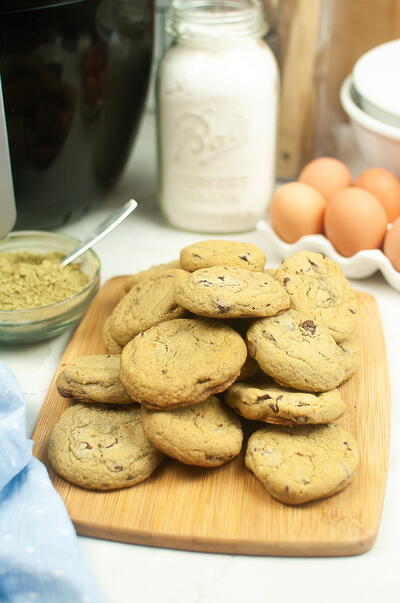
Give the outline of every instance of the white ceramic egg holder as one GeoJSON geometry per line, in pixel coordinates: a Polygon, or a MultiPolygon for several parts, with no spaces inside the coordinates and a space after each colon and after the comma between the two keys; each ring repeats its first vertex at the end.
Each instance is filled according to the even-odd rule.
{"type": "Polygon", "coordinates": [[[308,250],[321,253],[337,262],[344,272],[347,277],[354,279],[363,279],[369,277],[379,269],[391,287],[400,292],[400,273],[394,269],[389,259],[378,249],[361,251],[350,257],[346,257],[339,254],[327,238],[322,235],[307,235],[302,237],[294,243],[290,244],[285,242],[277,236],[268,222],[264,221],[258,223],[257,229],[266,232],[269,240],[273,245],[276,252],[283,258],[302,250],[308,250]]]}

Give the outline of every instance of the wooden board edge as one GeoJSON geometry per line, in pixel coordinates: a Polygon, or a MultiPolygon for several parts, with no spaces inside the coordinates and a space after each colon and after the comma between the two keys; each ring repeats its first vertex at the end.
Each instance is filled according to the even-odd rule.
{"type": "MultiPolygon", "coordinates": [[[[299,557],[338,557],[355,556],[365,553],[371,549],[377,537],[377,529],[363,537],[342,543],[322,542],[308,542],[296,543],[283,541],[278,543],[258,543],[250,540],[226,539],[194,538],[181,535],[177,536],[173,534],[154,534],[144,531],[113,528],[113,540],[129,544],[194,552],[256,556],[299,557]]],[[[110,540],[109,533],[106,528],[98,524],[83,523],[72,518],[73,523],[78,534],[82,536],[110,540]]]]}

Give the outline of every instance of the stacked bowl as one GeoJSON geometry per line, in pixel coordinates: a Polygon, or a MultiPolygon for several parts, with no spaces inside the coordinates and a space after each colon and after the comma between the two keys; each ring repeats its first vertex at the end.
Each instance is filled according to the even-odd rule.
{"type": "Polygon", "coordinates": [[[356,141],[366,161],[372,165],[384,167],[400,177],[400,80],[398,76],[398,66],[400,62],[400,39],[396,39],[376,47],[364,54],[355,64],[352,72],[343,82],[340,95],[342,107],[348,116],[352,125],[356,141]]]}

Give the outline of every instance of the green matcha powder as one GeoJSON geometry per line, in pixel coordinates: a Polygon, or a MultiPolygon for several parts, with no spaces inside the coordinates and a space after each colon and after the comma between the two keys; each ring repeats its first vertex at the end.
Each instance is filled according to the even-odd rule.
{"type": "Polygon", "coordinates": [[[22,310],[43,307],[63,300],[79,292],[88,282],[88,277],[81,270],[79,265],[73,263],[63,267],[58,264],[65,255],[56,251],[45,254],[37,254],[26,252],[10,252],[8,253],[0,253],[0,311],[22,310]]]}

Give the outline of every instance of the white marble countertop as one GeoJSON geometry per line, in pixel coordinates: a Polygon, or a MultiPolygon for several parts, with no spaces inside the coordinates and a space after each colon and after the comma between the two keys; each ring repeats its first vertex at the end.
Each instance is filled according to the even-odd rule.
{"type": "MultiPolygon", "coordinates": [[[[284,558],[195,553],[131,545],[80,537],[80,543],[101,589],[109,603],[141,602],[180,603],[232,603],[277,601],[303,603],[394,603],[400,600],[399,546],[400,528],[400,402],[400,325],[399,310],[400,294],[391,289],[379,274],[366,280],[355,282],[356,287],[374,294],[379,304],[385,331],[392,381],[392,431],[389,474],[382,522],[376,543],[368,553],[356,557],[338,558],[284,558]]],[[[132,196],[140,203],[138,209],[115,231],[96,246],[102,265],[102,281],[119,274],[126,274],[175,258],[182,247],[206,236],[178,231],[164,224],[155,201],[155,144],[152,117],[146,116],[133,154],[123,177],[107,203],[76,223],[63,227],[60,231],[83,239],[111,210],[132,196]]],[[[47,342],[18,347],[0,345],[0,358],[14,371],[27,402],[27,421],[30,434],[58,361],[72,333],[68,332],[47,342]]],[[[270,266],[278,265],[279,258],[272,252],[264,232],[252,232],[227,238],[256,242],[266,251],[270,266]]]]}

